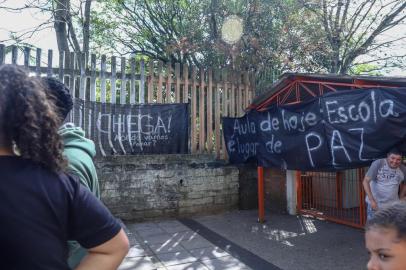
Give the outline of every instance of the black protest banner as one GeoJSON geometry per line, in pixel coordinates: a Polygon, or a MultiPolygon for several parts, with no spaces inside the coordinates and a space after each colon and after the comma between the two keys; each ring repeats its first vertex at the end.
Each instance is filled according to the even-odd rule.
{"type": "Polygon", "coordinates": [[[189,113],[188,104],[158,104],[126,105],[91,102],[75,99],[74,104],[74,108],[71,113],[70,119],[75,125],[83,128],[87,138],[91,139],[95,142],[97,154],[104,156],[120,154],[120,155],[131,154],[161,154],[188,153],[189,119],[189,113]]]}
{"type": "Polygon", "coordinates": [[[402,145],[406,135],[406,88],[398,88],[396,89],[384,89],[352,90],[330,93],[305,103],[275,107],[262,112],[250,111],[242,118],[223,118],[223,126],[225,142],[231,163],[242,163],[252,160],[256,160],[259,166],[270,167],[279,167],[285,169],[310,170],[337,170],[367,165],[373,160],[384,156],[391,147],[402,145]]]}

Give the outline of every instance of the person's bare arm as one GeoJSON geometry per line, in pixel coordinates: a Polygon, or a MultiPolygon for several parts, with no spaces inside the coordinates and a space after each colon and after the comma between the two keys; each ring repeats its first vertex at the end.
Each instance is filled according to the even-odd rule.
{"type": "Polygon", "coordinates": [[[400,200],[406,200],[406,183],[402,183],[404,184],[401,184],[400,196],[400,200]]]}
{"type": "Polygon", "coordinates": [[[378,206],[376,202],[374,197],[373,197],[370,185],[371,178],[367,176],[365,176],[362,183],[366,194],[367,194],[369,200],[371,205],[372,209],[377,210],[378,208],[378,206]]]}
{"type": "Polygon", "coordinates": [[[104,243],[88,250],[88,254],[74,270],[116,270],[128,252],[129,248],[129,242],[125,232],[121,229],[119,233],[111,239],[104,243]]]}

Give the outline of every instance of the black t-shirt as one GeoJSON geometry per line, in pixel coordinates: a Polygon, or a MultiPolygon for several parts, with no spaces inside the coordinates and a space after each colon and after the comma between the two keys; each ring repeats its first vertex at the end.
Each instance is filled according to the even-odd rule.
{"type": "Polygon", "coordinates": [[[67,262],[68,249],[67,240],[77,240],[84,248],[90,248],[102,244],[116,235],[120,231],[121,226],[100,201],[81,185],[78,180],[63,174],[57,175],[39,166],[28,160],[18,157],[0,156],[0,269],[22,269],[26,270],[45,269],[69,269],[67,262]]]}

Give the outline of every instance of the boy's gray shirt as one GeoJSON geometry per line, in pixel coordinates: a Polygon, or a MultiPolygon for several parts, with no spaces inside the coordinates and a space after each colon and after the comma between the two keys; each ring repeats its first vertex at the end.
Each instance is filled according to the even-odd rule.
{"type": "MultiPolygon", "coordinates": [[[[370,183],[371,191],[379,207],[381,207],[386,204],[389,204],[400,199],[398,193],[400,184],[404,179],[404,174],[400,168],[393,169],[389,167],[386,159],[379,159],[372,162],[372,163],[366,174],[366,176],[370,177],[371,179],[370,183]]],[[[367,195],[366,197],[366,202],[370,203],[367,195]]]]}

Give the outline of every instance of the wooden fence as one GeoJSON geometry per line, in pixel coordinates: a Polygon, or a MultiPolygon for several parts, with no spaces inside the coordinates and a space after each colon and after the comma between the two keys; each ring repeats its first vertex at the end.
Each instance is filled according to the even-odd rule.
{"type": "Polygon", "coordinates": [[[103,103],[135,104],[140,103],[189,103],[191,110],[190,126],[191,130],[190,145],[191,153],[213,153],[218,158],[227,158],[221,127],[221,116],[243,116],[245,108],[249,105],[253,97],[253,89],[248,72],[232,72],[225,70],[200,69],[183,64],[175,63],[165,63],[155,60],[145,61],[141,57],[119,58],[113,56],[108,58],[103,54],[99,59],[95,54],[87,55],[70,52],[58,52],[55,56],[52,50],[48,50],[44,55],[41,49],[21,48],[14,46],[7,47],[0,43],[0,64],[10,63],[24,66],[37,76],[56,76],[68,86],[75,97],[85,100],[95,101],[103,103]],[[56,55],[58,61],[53,61],[56,55]]]}

